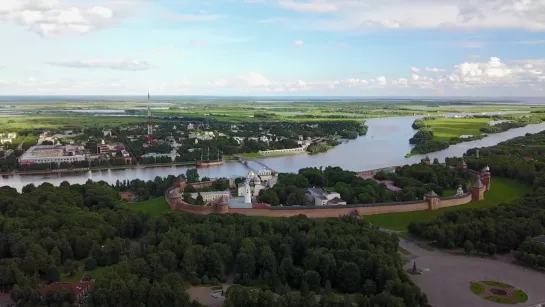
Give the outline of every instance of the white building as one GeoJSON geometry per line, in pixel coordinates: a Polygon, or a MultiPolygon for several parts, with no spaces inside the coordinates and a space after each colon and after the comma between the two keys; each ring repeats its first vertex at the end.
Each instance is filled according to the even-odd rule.
{"type": "Polygon", "coordinates": [[[37,145],[29,148],[19,159],[19,164],[33,164],[40,163],[38,164],[49,163],[55,163],[59,164],[63,162],[66,162],[70,163],[78,161],[82,161],[87,160],[82,148],[76,146],[62,145],[37,145]]]}
{"type": "Polygon", "coordinates": [[[168,157],[170,158],[172,162],[174,162],[176,158],[180,156],[176,151],[177,150],[173,150],[169,153],[148,153],[144,155],[140,156],[143,158],[149,158],[154,157],[152,158],[164,157],[168,157]]]}
{"type": "Polygon", "coordinates": [[[328,192],[323,189],[319,188],[308,188],[303,190],[304,191],[309,201],[314,203],[315,206],[321,206],[342,205],[346,205],[346,202],[342,200],[340,194],[336,192],[328,192]]]}
{"type": "MultiPolygon", "coordinates": [[[[231,198],[231,192],[228,190],[225,191],[218,191],[204,192],[200,192],[200,194],[202,197],[204,202],[211,202],[221,198],[227,199],[226,200],[231,198]]],[[[191,197],[194,199],[198,198],[199,192],[194,192],[196,193],[191,193],[191,197]]]]}
{"type": "Polygon", "coordinates": [[[17,133],[3,133],[1,134],[0,135],[0,144],[11,143],[13,142],[11,141],[17,137],[17,133]]]}
{"type": "Polygon", "coordinates": [[[256,174],[251,171],[248,175],[244,183],[244,184],[239,185],[238,191],[238,195],[246,197],[247,193],[247,186],[250,190],[250,197],[256,197],[260,191],[266,188],[274,186],[277,182],[277,177],[273,175],[270,170],[265,170],[256,174]]]}

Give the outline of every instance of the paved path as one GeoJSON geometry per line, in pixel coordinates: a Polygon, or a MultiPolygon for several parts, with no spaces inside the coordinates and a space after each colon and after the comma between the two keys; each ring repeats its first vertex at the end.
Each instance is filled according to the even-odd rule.
{"type": "MultiPolygon", "coordinates": [[[[429,251],[418,246],[413,242],[401,237],[398,245],[412,254],[412,260],[405,265],[405,269],[412,268],[414,261],[419,269],[424,272],[420,275],[409,275],[412,279],[428,297],[430,304],[435,307],[473,307],[502,306],[496,303],[489,302],[474,294],[470,290],[470,282],[488,280],[505,282],[521,289],[527,293],[529,298],[527,302],[516,305],[523,307],[545,307],[545,274],[504,261],[483,258],[454,255],[439,250],[429,251]]],[[[390,230],[380,229],[387,232],[394,233],[390,230]]]]}

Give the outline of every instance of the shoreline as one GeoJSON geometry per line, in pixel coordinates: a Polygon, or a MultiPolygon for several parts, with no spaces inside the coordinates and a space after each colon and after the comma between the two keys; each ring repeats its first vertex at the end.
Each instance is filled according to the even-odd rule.
{"type": "MultiPolygon", "coordinates": [[[[138,165],[139,164],[131,165],[112,166],[104,167],[78,168],[76,169],[65,169],[56,171],[54,170],[43,170],[21,171],[4,172],[0,172],[0,176],[21,175],[42,175],[68,173],[75,173],[99,171],[114,170],[139,169],[151,168],[166,167],[172,166],[181,167],[193,166],[196,164],[193,162],[175,162],[173,163],[165,163],[138,165]]],[[[224,161],[225,163],[234,161],[224,161]]]]}
{"type": "MultiPolygon", "coordinates": [[[[17,170],[10,172],[0,172],[0,176],[29,175],[50,175],[54,174],[77,173],[116,170],[139,169],[144,169],[175,166],[176,167],[196,167],[196,162],[173,162],[171,163],[143,164],[124,165],[116,166],[93,167],[89,168],[64,169],[56,171],[54,170],[37,170],[23,171],[17,170]]],[[[268,155],[263,155],[260,157],[243,157],[249,160],[272,158],[304,154],[308,154],[308,152],[304,151],[297,153],[287,153],[268,155]]],[[[238,159],[234,158],[234,156],[228,156],[222,162],[227,163],[238,162],[238,159]]],[[[215,167],[215,165],[209,167],[215,167]]]]}

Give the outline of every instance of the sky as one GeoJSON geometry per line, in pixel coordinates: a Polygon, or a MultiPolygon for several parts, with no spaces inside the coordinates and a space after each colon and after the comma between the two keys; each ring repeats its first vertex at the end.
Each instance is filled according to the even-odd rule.
{"type": "Polygon", "coordinates": [[[0,0],[0,95],[148,95],[165,95],[390,96],[545,96],[545,0],[97,0],[0,0]]]}

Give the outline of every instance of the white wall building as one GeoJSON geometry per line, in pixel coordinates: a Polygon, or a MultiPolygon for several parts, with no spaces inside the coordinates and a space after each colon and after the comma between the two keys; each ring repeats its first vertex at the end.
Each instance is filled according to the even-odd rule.
{"type": "Polygon", "coordinates": [[[154,157],[152,158],[164,157],[168,157],[170,158],[172,162],[174,162],[176,158],[180,156],[176,151],[177,150],[173,150],[169,153],[148,153],[144,155],[140,156],[143,158],[149,158],[154,157]]]}
{"type": "Polygon", "coordinates": [[[1,133],[0,136],[0,144],[11,143],[13,142],[11,141],[17,137],[17,133],[1,133]]]}
{"type": "MultiPolygon", "coordinates": [[[[231,193],[228,189],[227,191],[218,191],[204,192],[200,192],[200,195],[203,197],[203,201],[206,202],[210,202],[219,199],[223,197],[225,199],[230,199],[231,197],[231,193]]],[[[198,198],[199,192],[194,192],[196,193],[191,193],[191,197],[194,199],[198,198]]]]}
{"type": "Polygon", "coordinates": [[[82,148],[76,146],[62,145],[37,145],[29,148],[19,159],[19,164],[34,164],[38,163],[42,164],[47,163],[55,163],[59,164],[63,162],[67,162],[70,163],[78,161],[82,161],[86,160],[85,154],[82,154],[82,148]]]}

